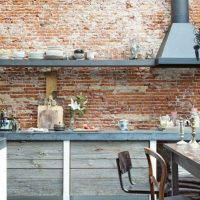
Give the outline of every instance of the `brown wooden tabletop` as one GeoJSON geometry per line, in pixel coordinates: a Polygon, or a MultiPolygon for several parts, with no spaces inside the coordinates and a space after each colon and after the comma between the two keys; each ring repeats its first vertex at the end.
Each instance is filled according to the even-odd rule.
{"type": "Polygon", "coordinates": [[[189,172],[196,177],[200,179],[200,145],[195,147],[190,144],[188,144],[178,145],[174,143],[172,144],[164,144],[164,148],[166,148],[170,154],[171,159],[172,183],[172,194],[174,195],[178,194],[178,165],[182,166],[185,169],[189,172]]]}

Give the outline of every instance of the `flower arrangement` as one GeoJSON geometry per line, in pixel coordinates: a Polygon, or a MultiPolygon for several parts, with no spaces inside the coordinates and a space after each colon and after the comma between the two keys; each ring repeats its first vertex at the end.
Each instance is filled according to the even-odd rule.
{"type": "Polygon", "coordinates": [[[76,113],[78,113],[80,117],[84,117],[83,116],[86,110],[86,107],[88,100],[87,96],[85,96],[81,93],[78,95],[74,97],[76,98],[71,98],[71,103],[67,105],[70,107],[70,128],[73,129],[74,127],[74,118],[76,113]]]}

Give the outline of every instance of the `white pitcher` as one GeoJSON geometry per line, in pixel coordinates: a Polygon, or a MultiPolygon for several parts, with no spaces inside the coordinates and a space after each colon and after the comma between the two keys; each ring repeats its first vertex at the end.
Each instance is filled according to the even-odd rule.
{"type": "Polygon", "coordinates": [[[118,125],[120,129],[120,130],[124,131],[128,131],[128,129],[129,121],[125,119],[121,119],[123,120],[119,120],[118,125]]]}

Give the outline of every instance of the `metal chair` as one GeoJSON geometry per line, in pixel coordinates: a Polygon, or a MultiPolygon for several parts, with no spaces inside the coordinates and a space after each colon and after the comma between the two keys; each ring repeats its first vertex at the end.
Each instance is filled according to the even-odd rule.
{"type": "Polygon", "coordinates": [[[118,152],[118,157],[116,160],[118,172],[120,184],[122,190],[127,193],[147,194],[150,194],[150,189],[148,184],[137,184],[132,181],[131,173],[132,165],[132,164],[129,152],[128,151],[124,151],[119,153],[118,152]],[[128,174],[129,185],[127,186],[124,185],[123,179],[123,175],[126,175],[124,174],[128,174]]]}
{"type": "Polygon", "coordinates": [[[168,174],[167,171],[167,166],[165,161],[161,155],[156,152],[155,152],[149,148],[144,148],[145,153],[148,161],[149,171],[149,182],[151,194],[151,200],[155,200],[155,185],[157,189],[158,187],[159,189],[158,196],[158,200],[191,200],[191,198],[181,195],[172,196],[168,197],[164,197],[165,191],[165,187],[168,174]],[[153,174],[152,166],[151,157],[157,158],[155,159],[160,163],[161,167],[161,175],[160,182],[158,182],[153,174]]]}

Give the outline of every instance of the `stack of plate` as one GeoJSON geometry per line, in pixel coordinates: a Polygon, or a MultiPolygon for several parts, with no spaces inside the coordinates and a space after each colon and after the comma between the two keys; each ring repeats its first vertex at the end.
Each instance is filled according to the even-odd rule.
{"type": "Polygon", "coordinates": [[[64,59],[64,52],[62,48],[60,47],[49,47],[45,53],[45,58],[48,59],[64,59]]]}
{"type": "Polygon", "coordinates": [[[24,59],[26,55],[24,51],[17,51],[13,52],[13,59],[17,59],[20,60],[24,59]]]}
{"type": "Polygon", "coordinates": [[[44,52],[40,51],[32,51],[34,52],[30,52],[28,56],[30,60],[31,59],[44,59],[44,52]]]}

